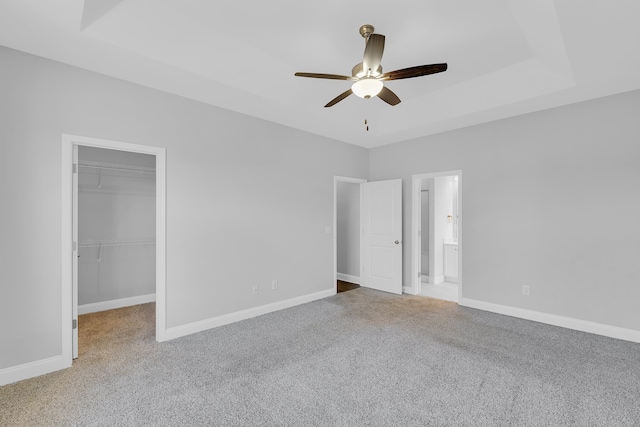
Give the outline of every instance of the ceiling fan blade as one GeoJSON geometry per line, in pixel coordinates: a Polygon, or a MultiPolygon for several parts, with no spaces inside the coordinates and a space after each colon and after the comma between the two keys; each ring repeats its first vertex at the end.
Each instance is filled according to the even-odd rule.
{"type": "Polygon", "coordinates": [[[298,72],[294,74],[296,75],[295,76],[303,77],[316,78],[324,79],[347,80],[355,80],[353,77],[340,75],[331,74],[315,73],[298,72]]]}
{"type": "Polygon", "coordinates": [[[363,62],[363,70],[367,73],[370,69],[373,73],[378,69],[384,52],[385,36],[380,34],[371,34],[369,37],[365,48],[363,62]]]}
{"type": "Polygon", "coordinates": [[[348,89],[348,90],[339,95],[324,106],[326,109],[326,107],[330,107],[336,104],[344,99],[353,93],[351,89],[348,89]]]}
{"type": "Polygon", "coordinates": [[[383,86],[382,90],[379,92],[377,96],[382,100],[387,103],[393,106],[394,106],[400,103],[401,101],[397,95],[392,91],[386,87],[383,86]]]}
{"type": "Polygon", "coordinates": [[[379,77],[382,80],[396,80],[416,77],[438,73],[443,72],[447,70],[447,63],[442,63],[440,64],[422,65],[393,71],[385,73],[379,77]]]}

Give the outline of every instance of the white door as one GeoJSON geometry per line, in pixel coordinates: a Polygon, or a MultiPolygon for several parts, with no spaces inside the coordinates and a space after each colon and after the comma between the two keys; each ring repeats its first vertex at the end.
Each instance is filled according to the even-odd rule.
{"type": "Polygon", "coordinates": [[[400,179],[386,181],[368,182],[363,184],[363,193],[362,222],[363,226],[361,244],[362,263],[361,286],[398,294],[402,294],[402,183],[400,179]]]}
{"type": "Polygon", "coordinates": [[[73,243],[72,262],[72,328],[72,355],[73,359],[78,358],[78,258],[79,254],[78,237],[78,146],[73,144],[73,164],[72,191],[72,239],[73,243]]]}

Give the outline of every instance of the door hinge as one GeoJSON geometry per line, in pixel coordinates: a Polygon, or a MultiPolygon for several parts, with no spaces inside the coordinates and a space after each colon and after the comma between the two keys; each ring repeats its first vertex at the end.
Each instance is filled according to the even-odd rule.
{"type": "Polygon", "coordinates": [[[72,319],[72,329],[77,329],[77,319],[72,319]]]}
{"type": "Polygon", "coordinates": [[[77,172],[78,166],[75,162],[73,165],[73,173],[76,174],[77,172]]]}
{"type": "Polygon", "coordinates": [[[73,242],[72,243],[72,250],[75,251],[77,250],[77,242],[75,241],[73,242]]]}

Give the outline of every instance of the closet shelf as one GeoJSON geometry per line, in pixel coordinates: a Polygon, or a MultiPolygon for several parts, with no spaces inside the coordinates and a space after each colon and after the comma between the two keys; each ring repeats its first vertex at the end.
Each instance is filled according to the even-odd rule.
{"type": "Polygon", "coordinates": [[[145,245],[155,245],[156,241],[153,239],[138,239],[134,240],[133,239],[129,240],[88,240],[81,242],[77,245],[81,248],[99,247],[112,246],[122,246],[145,245]]]}
{"type": "Polygon", "coordinates": [[[99,162],[91,161],[79,161],[78,163],[79,167],[118,171],[133,172],[148,174],[157,174],[155,168],[117,164],[99,162]]]}

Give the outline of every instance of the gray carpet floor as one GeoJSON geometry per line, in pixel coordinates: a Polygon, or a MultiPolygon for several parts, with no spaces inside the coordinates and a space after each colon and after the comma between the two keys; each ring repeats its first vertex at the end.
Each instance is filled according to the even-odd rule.
{"type": "Polygon", "coordinates": [[[640,345],[485,312],[426,297],[396,296],[361,288],[314,302],[163,343],[154,342],[153,305],[136,306],[113,315],[116,324],[106,332],[87,330],[79,359],[68,369],[0,388],[0,425],[5,426],[288,426],[640,426],[640,345]]]}

